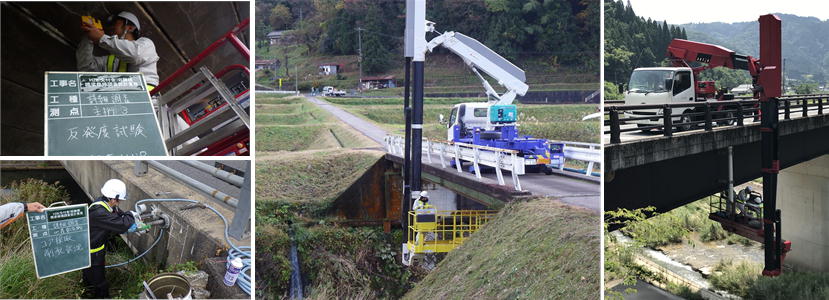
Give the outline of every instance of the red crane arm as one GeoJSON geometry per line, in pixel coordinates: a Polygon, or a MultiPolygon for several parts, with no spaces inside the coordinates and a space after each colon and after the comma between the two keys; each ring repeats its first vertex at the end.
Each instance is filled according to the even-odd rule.
{"type": "Polygon", "coordinates": [[[668,58],[672,60],[673,64],[678,67],[690,67],[687,62],[694,61],[704,63],[703,67],[693,68],[695,74],[707,69],[718,67],[722,67],[745,70],[749,71],[752,77],[759,76],[759,71],[758,60],[750,56],[736,54],[735,52],[726,48],[716,45],[696,42],[679,39],[674,39],[669,45],[667,51],[668,58]]]}

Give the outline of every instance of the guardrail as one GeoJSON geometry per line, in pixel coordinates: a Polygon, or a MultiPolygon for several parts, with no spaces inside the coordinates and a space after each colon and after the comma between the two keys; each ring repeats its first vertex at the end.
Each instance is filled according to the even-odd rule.
{"type": "MultiPolygon", "coordinates": [[[[693,129],[698,126],[702,126],[705,131],[711,131],[714,126],[745,126],[744,118],[753,118],[754,122],[759,121],[759,100],[736,100],[701,102],[689,102],[649,105],[614,105],[605,107],[605,118],[604,125],[610,128],[603,133],[610,135],[610,144],[621,143],[621,134],[625,132],[638,131],[661,130],[664,136],[672,136],[675,131],[681,131],[693,129]],[[626,128],[620,126],[631,123],[638,123],[636,127],[626,128]],[[684,112],[676,114],[672,112],[677,109],[684,112]]],[[[778,98],[779,112],[785,121],[791,119],[793,115],[808,116],[815,111],[817,115],[824,115],[824,108],[829,102],[829,95],[807,95],[803,96],[786,96],[778,98]]]]}
{"type": "Polygon", "coordinates": [[[602,157],[601,145],[599,144],[563,141],[550,141],[549,143],[554,143],[563,144],[564,146],[562,150],[564,158],[562,160],[559,166],[559,171],[571,171],[581,173],[579,170],[568,170],[565,166],[566,160],[576,160],[588,162],[583,174],[589,176],[596,177],[599,175],[593,175],[593,170],[596,164],[601,164],[603,160],[602,157]]]}
{"type": "MultiPolygon", "coordinates": [[[[476,178],[482,179],[480,168],[481,165],[492,167],[495,169],[499,185],[506,185],[504,179],[502,170],[510,171],[514,187],[516,191],[521,191],[520,181],[517,176],[525,174],[525,158],[518,156],[518,151],[461,143],[432,140],[427,138],[423,138],[422,149],[427,161],[433,163],[433,155],[437,155],[443,168],[447,167],[447,158],[452,159],[458,172],[463,172],[461,164],[461,160],[469,161],[473,163],[476,178]]],[[[404,155],[404,137],[393,135],[387,135],[384,139],[387,151],[390,153],[402,156],[404,155]]]]}
{"type": "MultiPolygon", "coordinates": [[[[428,163],[433,163],[435,158],[439,160],[441,167],[446,168],[448,160],[453,160],[457,172],[463,172],[461,161],[468,161],[473,163],[473,167],[476,178],[481,179],[481,165],[494,168],[499,185],[506,185],[503,174],[503,169],[510,172],[515,190],[522,191],[518,176],[526,173],[525,167],[527,160],[520,156],[518,151],[484,146],[423,138],[422,149],[428,163]]],[[[563,152],[564,157],[559,168],[560,171],[574,171],[564,168],[564,158],[588,162],[584,174],[592,177],[592,171],[596,163],[602,163],[602,155],[599,144],[557,141],[550,142],[564,144],[563,152]]],[[[395,135],[388,135],[383,139],[388,153],[404,156],[404,137],[395,135]]]]}

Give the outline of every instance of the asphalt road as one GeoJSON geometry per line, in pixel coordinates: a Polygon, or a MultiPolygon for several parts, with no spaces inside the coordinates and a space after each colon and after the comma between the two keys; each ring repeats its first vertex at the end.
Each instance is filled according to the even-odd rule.
{"type": "MultiPolygon", "coordinates": [[[[569,176],[557,174],[547,175],[540,173],[530,173],[518,177],[522,189],[530,192],[534,195],[555,197],[565,203],[590,209],[598,213],[601,211],[600,184],[594,181],[578,179],[569,176]]],[[[326,101],[305,95],[308,100],[329,112],[345,123],[348,124],[374,141],[380,146],[384,144],[383,139],[387,134],[385,130],[326,101]]],[[[496,173],[483,173],[481,182],[488,184],[497,184],[496,173]]],[[[504,172],[504,178],[507,185],[512,187],[512,180],[509,172],[504,172]]],[[[441,167],[437,157],[433,157],[433,166],[441,167]]],[[[465,176],[475,177],[472,173],[464,172],[465,176]]],[[[423,163],[428,164],[426,156],[423,156],[423,163]]]]}

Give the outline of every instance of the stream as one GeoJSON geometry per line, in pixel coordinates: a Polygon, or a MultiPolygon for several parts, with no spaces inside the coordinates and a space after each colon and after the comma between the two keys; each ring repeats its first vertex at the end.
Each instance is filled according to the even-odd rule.
{"type": "Polygon", "coordinates": [[[295,241],[292,240],[290,254],[290,258],[292,269],[290,280],[290,299],[304,299],[303,292],[300,265],[299,260],[297,252],[297,247],[295,241]]]}

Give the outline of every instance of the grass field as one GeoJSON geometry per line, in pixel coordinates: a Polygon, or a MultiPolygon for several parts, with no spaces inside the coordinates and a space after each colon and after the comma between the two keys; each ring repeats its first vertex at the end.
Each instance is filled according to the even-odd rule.
{"type": "Polygon", "coordinates": [[[292,202],[303,201],[324,202],[332,200],[347,188],[362,175],[365,171],[379,159],[382,153],[375,151],[349,151],[333,150],[309,153],[300,159],[296,157],[278,158],[272,160],[260,161],[256,164],[257,177],[256,194],[258,203],[262,201],[279,201],[292,202]]]}
{"type": "Polygon", "coordinates": [[[506,205],[496,218],[475,234],[461,246],[446,256],[441,263],[407,294],[405,299],[569,299],[599,299],[600,273],[599,263],[600,247],[599,223],[595,215],[589,212],[563,205],[545,198],[524,202],[513,202],[506,205]]]}
{"type": "Polygon", "coordinates": [[[308,102],[303,97],[274,97],[260,93],[257,97],[256,112],[256,135],[257,151],[297,151],[336,148],[355,148],[377,146],[375,143],[352,128],[340,122],[329,113],[308,102]]]}

